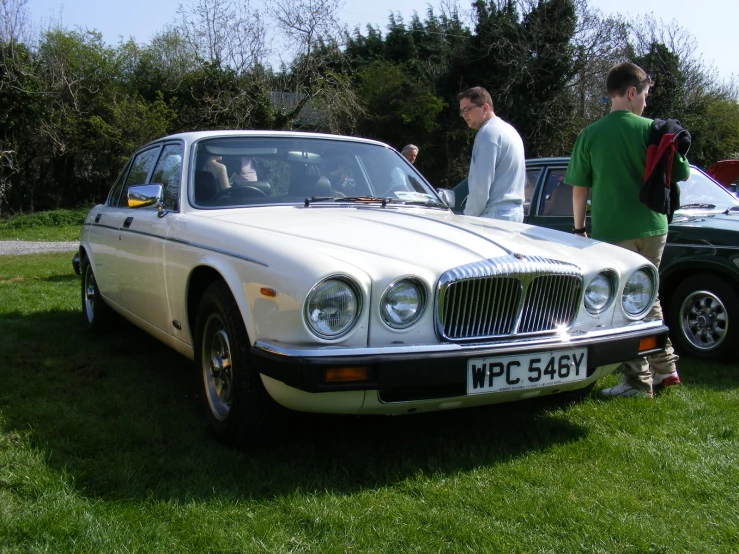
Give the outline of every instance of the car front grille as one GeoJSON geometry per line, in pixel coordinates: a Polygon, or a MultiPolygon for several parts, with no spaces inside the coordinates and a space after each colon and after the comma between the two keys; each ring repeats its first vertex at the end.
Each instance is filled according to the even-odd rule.
{"type": "Polygon", "coordinates": [[[569,327],[577,313],[582,287],[582,277],[580,269],[575,265],[539,257],[514,255],[477,262],[449,270],[442,275],[439,282],[436,311],[438,335],[447,340],[463,340],[495,338],[551,332],[563,327],[569,327]]]}

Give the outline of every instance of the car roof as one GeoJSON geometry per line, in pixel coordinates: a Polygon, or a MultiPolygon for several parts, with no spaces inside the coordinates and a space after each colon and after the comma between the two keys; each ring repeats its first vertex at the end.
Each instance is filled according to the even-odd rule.
{"type": "Polygon", "coordinates": [[[320,133],[292,131],[250,130],[214,130],[210,131],[196,131],[180,133],[165,136],[150,142],[146,146],[172,140],[182,140],[187,143],[191,143],[204,138],[252,137],[283,138],[307,138],[333,140],[357,142],[377,145],[390,148],[390,146],[379,141],[358,137],[320,133]]]}
{"type": "Polygon", "coordinates": [[[568,164],[570,158],[567,156],[561,156],[557,157],[552,157],[532,158],[526,159],[526,165],[541,165],[564,164],[568,164]]]}

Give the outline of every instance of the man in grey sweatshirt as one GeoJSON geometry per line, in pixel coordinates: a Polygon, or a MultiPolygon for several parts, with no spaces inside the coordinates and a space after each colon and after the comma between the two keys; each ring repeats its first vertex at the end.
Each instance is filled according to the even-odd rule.
{"type": "Polygon", "coordinates": [[[485,217],[519,222],[523,222],[523,209],[525,182],[525,158],[523,142],[515,128],[494,113],[492,100],[487,90],[481,87],[473,87],[459,94],[460,113],[470,128],[478,130],[474,142],[468,178],[469,194],[464,211],[465,215],[485,217]]]}

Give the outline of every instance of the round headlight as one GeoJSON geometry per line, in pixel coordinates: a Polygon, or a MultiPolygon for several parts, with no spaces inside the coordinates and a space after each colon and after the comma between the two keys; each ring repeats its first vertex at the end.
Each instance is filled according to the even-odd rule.
{"type": "Polygon", "coordinates": [[[380,311],[383,321],[389,326],[396,329],[407,328],[417,321],[423,312],[425,305],[425,290],[422,284],[412,279],[402,279],[390,285],[383,295],[380,304],[380,311]]]}
{"type": "Polygon", "coordinates": [[[311,290],[306,299],[304,316],[308,325],[314,333],[320,337],[330,339],[338,338],[348,332],[356,322],[359,315],[361,299],[357,289],[351,282],[338,278],[329,278],[319,283],[311,290]]]}
{"type": "Polygon", "coordinates": [[[622,297],[622,302],[624,309],[629,316],[634,317],[641,317],[650,309],[654,301],[655,287],[652,273],[645,269],[640,269],[633,273],[628,280],[625,285],[622,297]]]}
{"type": "Polygon", "coordinates": [[[613,281],[607,273],[600,273],[589,283],[585,290],[584,299],[585,308],[592,314],[597,314],[602,312],[610,305],[614,292],[613,281]]]}

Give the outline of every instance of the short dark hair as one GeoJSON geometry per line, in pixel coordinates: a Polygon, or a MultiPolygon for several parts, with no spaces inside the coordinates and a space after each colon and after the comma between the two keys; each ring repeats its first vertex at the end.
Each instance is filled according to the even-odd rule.
{"type": "Polygon", "coordinates": [[[609,70],[606,82],[606,90],[609,97],[620,96],[625,96],[629,88],[633,86],[640,93],[648,87],[654,84],[650,76],[641,68],[635,64],[628,62],[624,62],[614,66],[609,70]]]}
{"type": "Polygon", "coordinates": [[[482,105],[486,103],[493,109],[493,101],[489,93],[485,88],[478,86],[467,89],[457,95],[457,100],[460,101],[464,98],[469,99],[473,104],[482,105]]]}

